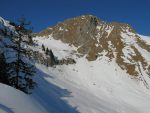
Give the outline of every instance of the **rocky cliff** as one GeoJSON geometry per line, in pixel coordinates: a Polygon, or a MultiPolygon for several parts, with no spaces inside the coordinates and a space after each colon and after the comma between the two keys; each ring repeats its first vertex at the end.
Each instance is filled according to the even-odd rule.
{"type": "Polygon", "coordinates": [[[87,16],[81,16],[74,18],[66,20],[63,22],[59,23],[55,26],[54,27],[50,27],[37,34],[39,36],[46,36],[51,35],[56,39],[68,44],[73,45],[79,49],[77,50],[82,56],[86,56],[87,60],[92,61],[96,60],[98,58],[105,56],[111,61],[114,59],[121,69],[125,70],[128,74],[135,76],[137,76],[141,74],[140,69],[140,64],[145,71],[145,72],[149,74],[150,67],[148,62],[144,57],[139,49],[140,48],[145,51],[150,52],[150,45],[147,44],[133,29],[130,25],[115,22],[107,23],[94,16],[90,15],[85,15],[87,16]]]}

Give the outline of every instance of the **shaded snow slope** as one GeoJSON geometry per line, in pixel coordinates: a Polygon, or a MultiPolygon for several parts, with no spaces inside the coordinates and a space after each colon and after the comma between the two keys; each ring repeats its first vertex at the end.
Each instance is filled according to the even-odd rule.
{"type": "MultiPolygon", "coordinates": [[[[48,113],[36,100],[31,97],[31,95],[24,94],[24,93],[11,87],[4,85],[0,83],[0,113],[48,113]]],[[[7,48],[3,45],[6,45],[4,44],[11,45],[14,43],[7,37],[3,36],[2,30],[7,31],[7,33],[15,32],[15,30],[13,26],[9,24],[9,21],[7,21],[0,17],[0,52],[4,52],[7,58],[7,62],[11,61],[15,59],[15,54],[11,49],[7,48]],[[11,51],[11,54],[8,52],[11,51]]]]}
{"type": "Polygon", "coordinates": [[[38,102],[29,96],[31,95],[27,95],[22,92],[15,89],[11,87],[1,84],[0,85],[0,113],[47,113],[42,106],[41,106],[37,103],[38,102]]]}
{"type": "MultiPolygon", "coordinates": [[[[108,58],[103,53],[103,56],[94,61],[89,62],[85,57],[78,58],[71,54],[73,56],[77,63],[72,65],[64,65],[53,67],[48,68],[39,64],[36,65],[39,70],[37,80],[40,86],[34,91],[33,97],[41,103],[49,111],[60,113],[100,113],[149,113],[150,109],[149,110],[150,100],[150,90],[143,85],[143,81],[140,81],[135,79],[131,79],[129,75],[116,64],[115,59],[108,63],[108,58]]],[[[36,37],[35,39],[39,44],[41,43],[45,45],[46,47],[53,48],[52,51],[60,57],[70,56],[70,52],[74,50],[70,45],[69,53],[65,51],[61,55],[62,49],[59,49],[58,47],[64,47],[64,43],[60,42],[59,40],[55,40],[59,42],[55,50],[55,46],[54,39],[49,38],[43,39],[36,37]]],[[[144,78],[149,81],[148,77],[144,78]]]]}
{"type": "Polygon", "coordinates": [[[69,66],[64,65],[62,66],[58,66],[55,68],[47,68],[41,65],[37,65],[38,68],[45,72],[39,73],[39,77],[38,82],[40,85],[36,91],[35,90],[34,97],[45,107],[50,111],[58,113],[79,113],[77,112],[84,113],[149,113],[150,96],[150,92],[141,85],[137,83],[131,79],[112,63],[112,65],[104,61],[100,61],[99,63],[95,62],[90,63],[83,59],[79,59],[75,65],[69,66]],[[73,107],[69,107],[69,105],[72,106],[73,107]],[[74,111],[69,111],[72,109],[74,111]],[[75,110],[76,107],[76,112],[75,110]]]}
{"type": "MultiPolygon", "coordinates": [[[[35,80],[38,84],[31,95],[27,95],[15,89],[5,85],[0,84],[0,113],[150,113],[150,89],[146,88],[144,82],[150,84],[150,79],[147,73],[142,68],[141,64],[139,63],[138,67],[141,73],[140,80],[136,77],[132,77],[124,70],[120,68],[115,59],[113,59],[110,61],[107,55],[107,51],[102,51],[100,57],[93,61],[88,61],[85,54],[81,57],[77,50],[79,48],[64,43],[59,40],[55,40],[51,35],[47,37],[35,37],[34,39],[37,45],[31,48],[44,54],[42,51],[41,46],[42,44],[52,50],[54,54],[59,59],[69,57],[73,58],[76,62],[76,64],[68,65],[59,65],[52,67],[47,67],[41,64],[36,63],[37,72],[36,73],[35,80]]],[[[129,59],[131,54],[134,55],[135,49],[130,47],[132,44],[136,47],[141,54],[142,58],[145,58],[145,60],[149,65],[149,59],[150,55],[148,51],[139,46],[134,39],[133,34],[121,34],[122,37],[119,42],[124,42],[128,45],[126,47],[122,48],[123,58],[125,62],[132,63],[138,63],[139,62],[134,62],[129,59]]],[[[115,49],[110,40],[108,48],[112,48],[112,52],[116,53],[115,49]]],[[[0,24],[5,25],[5,21],[0,18],[0,24]]],[[[148,37],[144,40],[149,44],[148,37]]],[[[117,39],[114,43],[118,41],[117,39]]],[[[142,36],[139,37],[143,38],[142,36]]]]}
{"type": "Polygon", "coordinates": [[[7,31],[10,31],[8,32],[16,30],[14,28],[14,26],[10,25],[10,22],[6,20],[4,20],[1,16],[0,19],[0,29],[7,29],[7,31]]]}
{"type": "Polygon", "coordinates": [[[140,36],[144,41],[150,45],[150,36],[146,36],[138,34],[139,38],[140,36]]]}

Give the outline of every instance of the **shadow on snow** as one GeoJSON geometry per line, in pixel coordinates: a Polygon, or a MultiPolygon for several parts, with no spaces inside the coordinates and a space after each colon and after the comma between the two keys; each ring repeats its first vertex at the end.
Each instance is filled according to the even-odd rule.
{"type": "Polygon", "coordinates": [[[0,105],[0,109],[1,109],[7,113],[15,113],[10,109],[12,108],[9,108],[1,104],[0,105]]]}
{"type": "Polygon", "coordinates": [[[35,97],[37,101],[43,106],[44,106],[49,113],[51,112],[52,113],[80,113],[77,111],[77,107],[72,107],[72,106],[68,104],[69,103],[61,98],[66,97],[71,97],[71,92],[66,89],[63,89],[47,81],[48,80],[44,79],[49,77],[49,78],[53,79],[54,78],[49,75],[38,69],[37,70],[37,76],[34,78],[36,78],[37,86],[34,90],[32,95],[33,95],[34,99],[35,97]]]}

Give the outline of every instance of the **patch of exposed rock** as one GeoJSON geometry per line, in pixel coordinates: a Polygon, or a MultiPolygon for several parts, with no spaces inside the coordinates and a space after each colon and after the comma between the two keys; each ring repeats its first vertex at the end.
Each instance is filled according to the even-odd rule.
{"type": "Polygon", "coordinates": [[[45,54],[38,51],[30,51],[30,53],[28,53],[28,57],[31,59],[35,60],[35,61],[48,67],[51,67],[57,65],[64,65],[65,64],[66,65],[71,64],[75,64],[76,62],[74,59],[70,58],[63,59],[59,60],[54,56],[52,55],[54,54],[50,55],[45,55],[45,54]]]}
{"type": "MultiPolygon", "coordinates": [[[[125,70],[128,74],[135,76],[137,76],[141,74],[139,65],[141,64],[143,69],[149,73],[150,67],[146,60],[142,55],[138,49],[134,44],[130,43],[130,40],[133,40],[138,46],[147,51],[150,52],[150,45],[149,45],[140,38],[133,29],[132,27],[127,24],[117,23],[118,22],[107,23],[101,20],[94,16],[90,15],[85,15],[87,16],[82,16],[66,20],[63,22],[59,23],[55,26],[50,28],[48,28],[37,34],[37,35],[41,36],[45,36],[52,35],[55,39],[60,40],[65,43],[70,43],[68,44],[73,45],[78,48],[77,51],[84,56],[85,54],[88,61],[93,61],[100,57],[103,57],[103,53],[105,53],[105,56],[109,58],[109,61],[112,61],[114,59],[121,69],[125,70]],[[134,51],[134,54],[129,54],[127,57],[123,51],[127,48],[131,49],[130,50],[134,51]],[[126,37],[130,38],[127,40],[124,36],[123,38],[122,34],[126,35],[126,37]],[[125,59],[129,61],[127,63],[125,59]]],[[[60,61],[65,63],[66,64],[68,63],[64,60],[60,61]]]]}

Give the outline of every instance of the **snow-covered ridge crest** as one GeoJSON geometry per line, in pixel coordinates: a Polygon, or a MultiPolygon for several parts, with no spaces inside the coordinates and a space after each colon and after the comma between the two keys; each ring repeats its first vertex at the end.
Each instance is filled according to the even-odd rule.
{"type": "Polygon", "coordinates": [[[8,31],[12,31],[12,33],[15,29],[14,26],[10,25],[10,22],[6,20],[1,17],[0,18],[0,29],[6,29],[8,31]]]}
{"type": "Polygon", "coordinates": [[[60,23],[54,27],[50,29],[46,30],[46,35],[38,36],[34,37],[34,40],[37,45],[35,46],[30,45],[33,50],[38,51],[45,55],[41,48],[42,44],[47,48],[51,49],[54,53],[54,54],[58,59],[67,58],[69,57],[75,59],[76,63],[71,65],[57,65],[53,67],[47,67],[39,62],[36,62],[37,71],[36,75],[36,79],[39,85],[33,92],[33,94],[28,97],[19,92],[14,89],[8,88],[4,88],[5,86],[0,84],[0,89],[6,90],[0,93],[0,98],[5,97],[9,91],[13,92],[13,97],[9,96],[10,101],[4,102],[6,100],[0,99],[0,110],[5,113],[6,110],[2,110],[2,106],[6,106],[8,108],[13,107],[12,111],[16,113],[20,113],[20,108],[25,109],[25,113],[30,113],[37,112],[33,110],[38,110],[39,113],[108,113],[149,113],[150,97],[150,92],[149,88],[150,84],[149,70],[150,56],[149,42],[143,39],[143,37],[132,31],[128,25],[102,22],[92,16],[83,16],[79,18],[70,19],[63,23],[60,23]],[[14,107],[13,105],[13,101],[11,100],[15,95],[19,95],[19,103],[17,100],[14,107]],[[23,100],[27,105],[22,104],[23,100]],[[19,109],[18,104],[22,105],[19,109]],[[30,98],[36,101],[30,101],[30,98]],[[24,101],[26,100],[29,102],[24,101]]]}
{"type": "Polygon", "coordinates": [[[47,36],[51,35],[54,39],[60,40],[65,43],[72,45],[78,48],[77,52],[81,54],[81,56],[86,56],[87,61],[93,61],[100,57],[101,59],[104,55],[108,57],[109,61],[112,61],[112,59],[115,59],[116,63],[120,66],[121,69],[125,70],[128,74],[136,76],[141,75],[138,65],[139,61],[141,63],[146,73],[150,73],[149,70],[150,67],[148,62],[145,57],[147,57],[143,54],[142,53],[142,49],[143,49],[149,53],[150,51],[150,45],[143,40],[135,31],[130,25],[114,22],[107,23],[94,16],[90,15],[84,15],[86,16],[75,17],[77,18],[68,19],[63,22],[59,23],[55,26],[50,29],[43,30],[43,31],[36,35],[39,36],[47,36]],[[127,53],[126,55],[126,51],[128,51],[127,53]],[[131,54],[134,53],[136,54],[131,54]]]}

